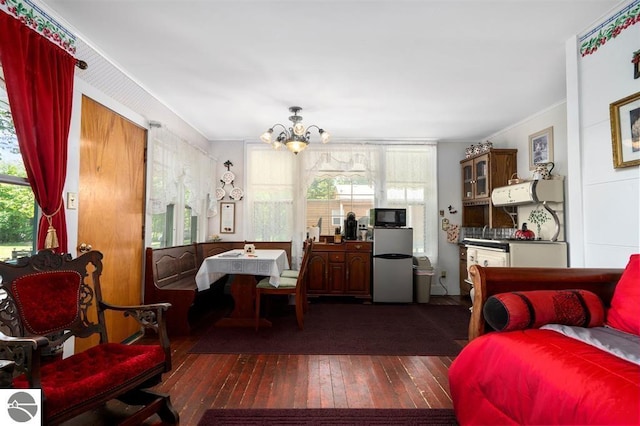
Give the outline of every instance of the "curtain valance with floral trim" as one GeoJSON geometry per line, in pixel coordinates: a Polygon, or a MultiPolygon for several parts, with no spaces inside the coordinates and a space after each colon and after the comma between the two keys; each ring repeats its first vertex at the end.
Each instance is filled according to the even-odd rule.
{"type": "Polygon", "coordinates": [[[0,11],[13,16],[18,19],[29,28],[35,31],[70,54],[75,56],[76,50],[76,36],[70,32],[30,0],[0,0],[0,11]]]}

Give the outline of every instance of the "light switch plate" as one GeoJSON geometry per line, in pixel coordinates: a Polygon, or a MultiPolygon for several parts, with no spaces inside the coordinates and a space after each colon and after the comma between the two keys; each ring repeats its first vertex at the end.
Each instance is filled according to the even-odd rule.
{"type": "Polygon", "coordinates": [[[67,209],[73,210],[77,209],[78,200],[77,199],[77,193],[69,192],[67,194],[67,209]]]}

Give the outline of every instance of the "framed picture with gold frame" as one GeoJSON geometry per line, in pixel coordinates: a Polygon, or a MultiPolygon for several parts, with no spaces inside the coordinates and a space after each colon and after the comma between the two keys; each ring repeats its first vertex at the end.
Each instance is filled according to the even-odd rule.
{"type": "Polygon", "coordinates": [[[636,93],[610,104],[610,116],[612,140],[613,164],[615,168],[620,168],[640,165],[640,92],[636,93]]]}
{"type": "Polygon", "coordinates": [[[235,233],[235,203],[229,202],[220,203],[220,234],[231,234],[235,233]]]}

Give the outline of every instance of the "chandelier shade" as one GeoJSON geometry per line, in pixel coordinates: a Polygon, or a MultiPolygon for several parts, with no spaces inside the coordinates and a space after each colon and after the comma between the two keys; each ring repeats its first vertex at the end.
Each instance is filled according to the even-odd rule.
{"type": "Polygon", "coordinates": [[[305,149],[310,142],[311,132],[311,128],[316,128],[320,137],[321,143],[328,143],[331,137],[329,133],[316,125],[312,125],[306,128],[302,123],[302,116],[297,114],[303,109],[298,106],[290,106],[289,111],[294,114],[288,118],[293,124],[288,128],[279,123],[275,124],[259,137],[263,142],[271,145],[275,149],[281,149],[284,145],[290,151],[297,154],[305,149]],[[273,137],[273,133],[276,128],[282,129],[274,141],[273,137]]]}

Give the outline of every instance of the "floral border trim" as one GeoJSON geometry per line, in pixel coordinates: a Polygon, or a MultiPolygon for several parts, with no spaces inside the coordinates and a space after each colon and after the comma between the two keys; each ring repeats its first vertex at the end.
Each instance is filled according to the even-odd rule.
{"type": "Polygon", "coordinates": [[[24,24],[40,34],[70,54],[75,55],[76,49],[76,37],[53,18],[40,8],[34,4],[31,0],[0,0],[0,10],[19,19],[24,24]]]}
{"type": "Polygon", "coordinates": [[[627,6],[588,33],[580,39],[580,53],[582,57],[592,54],[601,46],[611,39],[617,37],[622,31],[635,24],[640,23],[640,0],[634,0],[627,6]]]}

